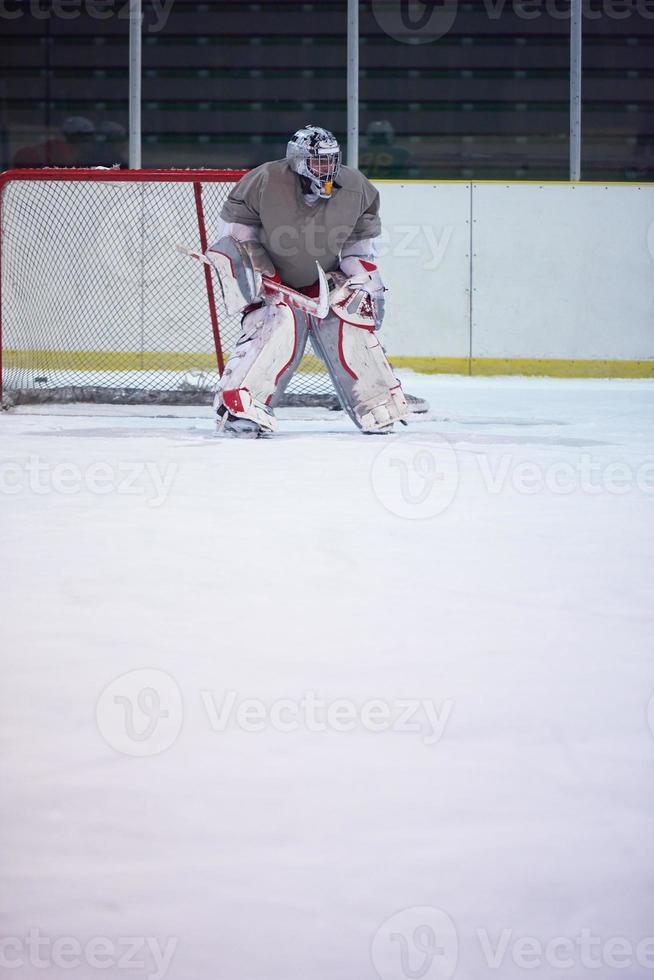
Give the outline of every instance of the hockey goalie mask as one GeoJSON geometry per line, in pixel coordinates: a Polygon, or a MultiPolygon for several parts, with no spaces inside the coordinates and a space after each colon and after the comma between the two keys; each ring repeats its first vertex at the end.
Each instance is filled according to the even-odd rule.
{"type": "Polygon", "coordinates": [[[308,181],[312,192],[322,198],[329,199],[332,193],[334,182],[339,172],[341,164],[341,150],[338,142],[331,132],[313,125],[309,125],[296,132],[287,145],[286,159],[292,170],[308,181]]]}

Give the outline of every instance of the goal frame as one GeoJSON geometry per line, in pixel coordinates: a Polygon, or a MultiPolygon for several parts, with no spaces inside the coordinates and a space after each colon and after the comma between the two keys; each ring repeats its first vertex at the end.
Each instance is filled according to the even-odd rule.
{"type": "MultiPolygon", "coordinates": [[[[0,406],[4,409],[20,403],[87,402],[132,404],[205,405],[212,404],[214,387],[166,390],[152,387],[96,387],[89,383],[43,389],[35,388],[13,388],[2,383],[5,360],[4,338],[6,331],[3,283],[6,258],[5,225],[6,190],[10,185],[22,182],[67,182],[168,184],[184,183],[192,186],[199,243],[203,253],[208,249],[207,230],[202,194],[204,185],[217,183],[236,184],[249,169],[205,168],[136,169],[104,168],[42,168],[11,169],[0,173],[0,406]]],[[[204,289],[213,344],[217,375],[222,375],[225,365],[225,350],[221,336],[220,309],[224,318],[224,307],[217,300],[217,287],[210,266],[203,264],[204,289]]],[[[284,392],[277,403],[281,407],[316,407],[337,410],[342,407],[327,375],[326,384],[313,389],[284,392]]],[[[424,399],[406,394],[414,412],[426,412],[429,406],[424,399]]],[[[234,325],[228,322],[228,335],[234,325]]],[[[82,254],[78,261],[85,261],[82,254]]]]}
{"type": "MultiPolygon", "coordinates": [[[[3,339],[3,299],[2,292],[5,243],[3,239],[4,194],[9,184],[22,181],[111,182],[191,183],[193,190],[201,249],[204,253],[208,246],[205,218],[202,200],[202,184],[210,182],[238,182],[248,171],[244,169],[152,169],[86,168],[44,168],[11,169],[0,174],[0,404],[4,404],[3,371],[4,344],[3,339]]],[[[216,307],[215,289],[211,269],[203,264],[204,280],[218,371],[222,375],[225,366],[225,362],[220,333],[220,324],[216,307]]]]}

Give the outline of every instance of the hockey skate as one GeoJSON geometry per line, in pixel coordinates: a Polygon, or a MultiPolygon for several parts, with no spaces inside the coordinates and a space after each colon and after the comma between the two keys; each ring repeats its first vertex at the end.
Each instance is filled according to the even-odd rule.
{"type": "MultiPolygon", "coordinates": [[[[380,428],[372,430],[362,430],[362,435],[392,435],[394,431],[394,425],[390,423],[390,425],[380,428]]],[[[404,425],[409,424],[403,420],[404,425]]]]}
{"type": "Polygon", "coordinates": [[[225,406],[221,406],[217,411],[217,433],[226,437],[232,438],[255,439],[262,437],[271,433],[254,421],[250,419],[235,416],[228,411],[225,406]]]}

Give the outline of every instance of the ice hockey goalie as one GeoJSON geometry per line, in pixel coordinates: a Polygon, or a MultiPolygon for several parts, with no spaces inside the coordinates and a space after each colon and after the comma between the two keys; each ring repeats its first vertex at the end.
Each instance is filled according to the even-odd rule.
{"type": "Polygon", "coordinates": [[[376,240],[380,233],[379,194],[360,171],[341,165],[341,150],[333,134],[310,124],[291,137],[285,159],[265,163],[246,174],[235,187],[223,206],[218,238],[205,253],[217,272],[228,313],[242,313],[242,331],[219,385],[214,402],[220,429],[228,434],[254,437],[275,431],[274,407],[303,356],[309,332],[314,348],[323,359],[345,412],[364,433],[386,433],[410,414],[407,402],[377,336],[384,313],[384,286],[375,260],[376,240]]]}

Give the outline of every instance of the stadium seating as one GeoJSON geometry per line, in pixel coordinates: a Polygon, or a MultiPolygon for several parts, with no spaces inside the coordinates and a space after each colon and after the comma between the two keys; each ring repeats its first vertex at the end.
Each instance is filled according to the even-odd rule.
{"type": "MultiPolygon", "coordinates": [[[[394,161],[372,176],[437,177],[566,177],[568,150],[568,21],[544,14],[531,20],[519,17],[508,3],[503,7],[479,0],[460,4],[448,34],[429,43],[405,43],[382,32],[369,0],[361,3],[361,154],[374,172],[376,162],[366,139],[366,127],[376,119],[389,122],[394,133],[394,161]]],[[[144,166],[250,166],[281,153],[288,133],[307,121],[316,121],[343,136],[346,129],[346,1],[250,3],[233,0],[176,0],[163,29],[157,30],[159,6],[144,0],[143,95],[144,166]]],[[[74,19],[32,17],[29,4],[13,0],[22,17],[4,21],[0,49],[3,77],[0,98],[2,168],[9,167],[17,150],[54,134],[68,116],[84,116],[97,126],[108,120],[127,125],[128,67],[127,30],[122,0],[103,21],[82,13],[74,19]]],[[[628,18],[585,19],[583,107],[583,177],[601,179],[652,179],[653,129],[654,22],[632,13],[628,18]]]]}

